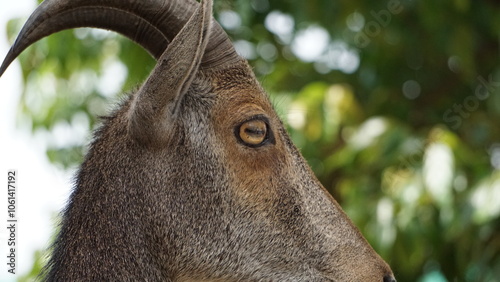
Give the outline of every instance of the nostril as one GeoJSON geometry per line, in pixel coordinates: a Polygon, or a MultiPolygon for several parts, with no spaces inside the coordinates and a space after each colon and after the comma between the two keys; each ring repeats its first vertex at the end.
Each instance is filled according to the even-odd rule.
{"type": "Polygon", "coordinates": [[[397,282],[395,278],[392,275],[388,274],[384,276],[383,281],[384,282],[397,282]]]}

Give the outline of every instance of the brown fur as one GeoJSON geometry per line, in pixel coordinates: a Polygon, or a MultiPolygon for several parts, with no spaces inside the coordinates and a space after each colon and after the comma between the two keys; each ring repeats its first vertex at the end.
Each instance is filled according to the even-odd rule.
{"type": "Polygon", "coordinates": [[[206,1],[167,48],[146,83],[103,122],[76,177],[75,188],[63,214],[60,232],[54,244],[52,256],[43,274],[46,281],[235,281],[395,281],[389,267],[373,250],[335,201],[321,185],[290,139],[264,91],[256,80],[248,64],[241,59],[218,63],[212,68],[199,67],[210,36],[211,2],[206,1]],[[238,125],[256,118],[267,122],[268,140],[260,146],[248,146],[238,139],[238,125]]]}

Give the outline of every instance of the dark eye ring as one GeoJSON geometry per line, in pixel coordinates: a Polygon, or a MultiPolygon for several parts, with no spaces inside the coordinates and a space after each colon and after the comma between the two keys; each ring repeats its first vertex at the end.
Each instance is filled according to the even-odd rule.
{"type": "Polygon", "coordinates": [[[260,116],[256,116],[239,124],[235,129],[235,134],[239,142],[244,145],[254,148],[262,146],[271,142],[274,143],[274,138],[270,129],[268,119],[264,117],[260,116]]]}

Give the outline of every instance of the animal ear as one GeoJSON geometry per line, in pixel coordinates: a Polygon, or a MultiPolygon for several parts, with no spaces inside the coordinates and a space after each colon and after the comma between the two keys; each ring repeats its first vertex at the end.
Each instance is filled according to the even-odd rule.
{"type": "Polygon", "coordinates": [[[183,98],[197,74],[202,59],[210,36],[212,17],[212,0],[204,0],[181,30],[173,39],[161,56],[151,74],[135,96],[129,111],[129,122],[128,127],[130,136],[143,145],[162,146],[172,133],[173,124],[179,115],[183,98]]]}

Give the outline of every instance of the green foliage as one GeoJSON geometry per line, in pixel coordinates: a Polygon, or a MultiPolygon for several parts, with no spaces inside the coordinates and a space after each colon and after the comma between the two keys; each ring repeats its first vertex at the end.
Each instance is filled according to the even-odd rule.
{"type": "Polygon", "coordinates": [[[45,255],[40,251],[36,251],[34,254],[34,263],[30,271],[27,273],[21,276],[16,280],[19,282],[28,282],[37,281],[37,278],[39,278],[39,275],[45,263],[45,259],[44,261],[45,255]]]}
{"type": "MultiPolygon", "coordinates": [[[[216,15],[235,42],[239,42],[257,74],[275,102],[277,110],[288,123],[291,135],[324,185],[336,198],[373,246],[391,265],[399,281],[497,281],[500,275],[500,115],[500,9],[495,1],[456,0],[452,1],[345,1],[317,0],[309,1],[228,0],[216,2],[216,15]],[[312,26],[328,33],[327,48],[318,56],[302,60],[294,49],[295,39],[312,26]],[[283,31],[276,31],[266,21],[273,15],[290,20],[283,31]],[[229,14],[237,21],[223,22],[229,14]]],[[[52,129],[59,123],[73,124],[75,112],[88,118],[87,129],[95,127],[96,116],[105,114],[110,109],[109,96],[130,90],[143,81],[155,64],[151,57],[133,43],[119,36],[82,29],[58,33],[37,43],[21,55],[26,87],[21,106],[23,114],[32,120],[33,130],[52,129]],[[98,82],[113,61],[125,66],[126,76],[114,93],[104,93],[98,82]]],[[[82,143],[51,148],[48,153],[53,163],[67,167],[81,162],[82,143]]],[[[15,35],[21,21],[15,20],[9,26],[10,36],[15,35]]]]}

